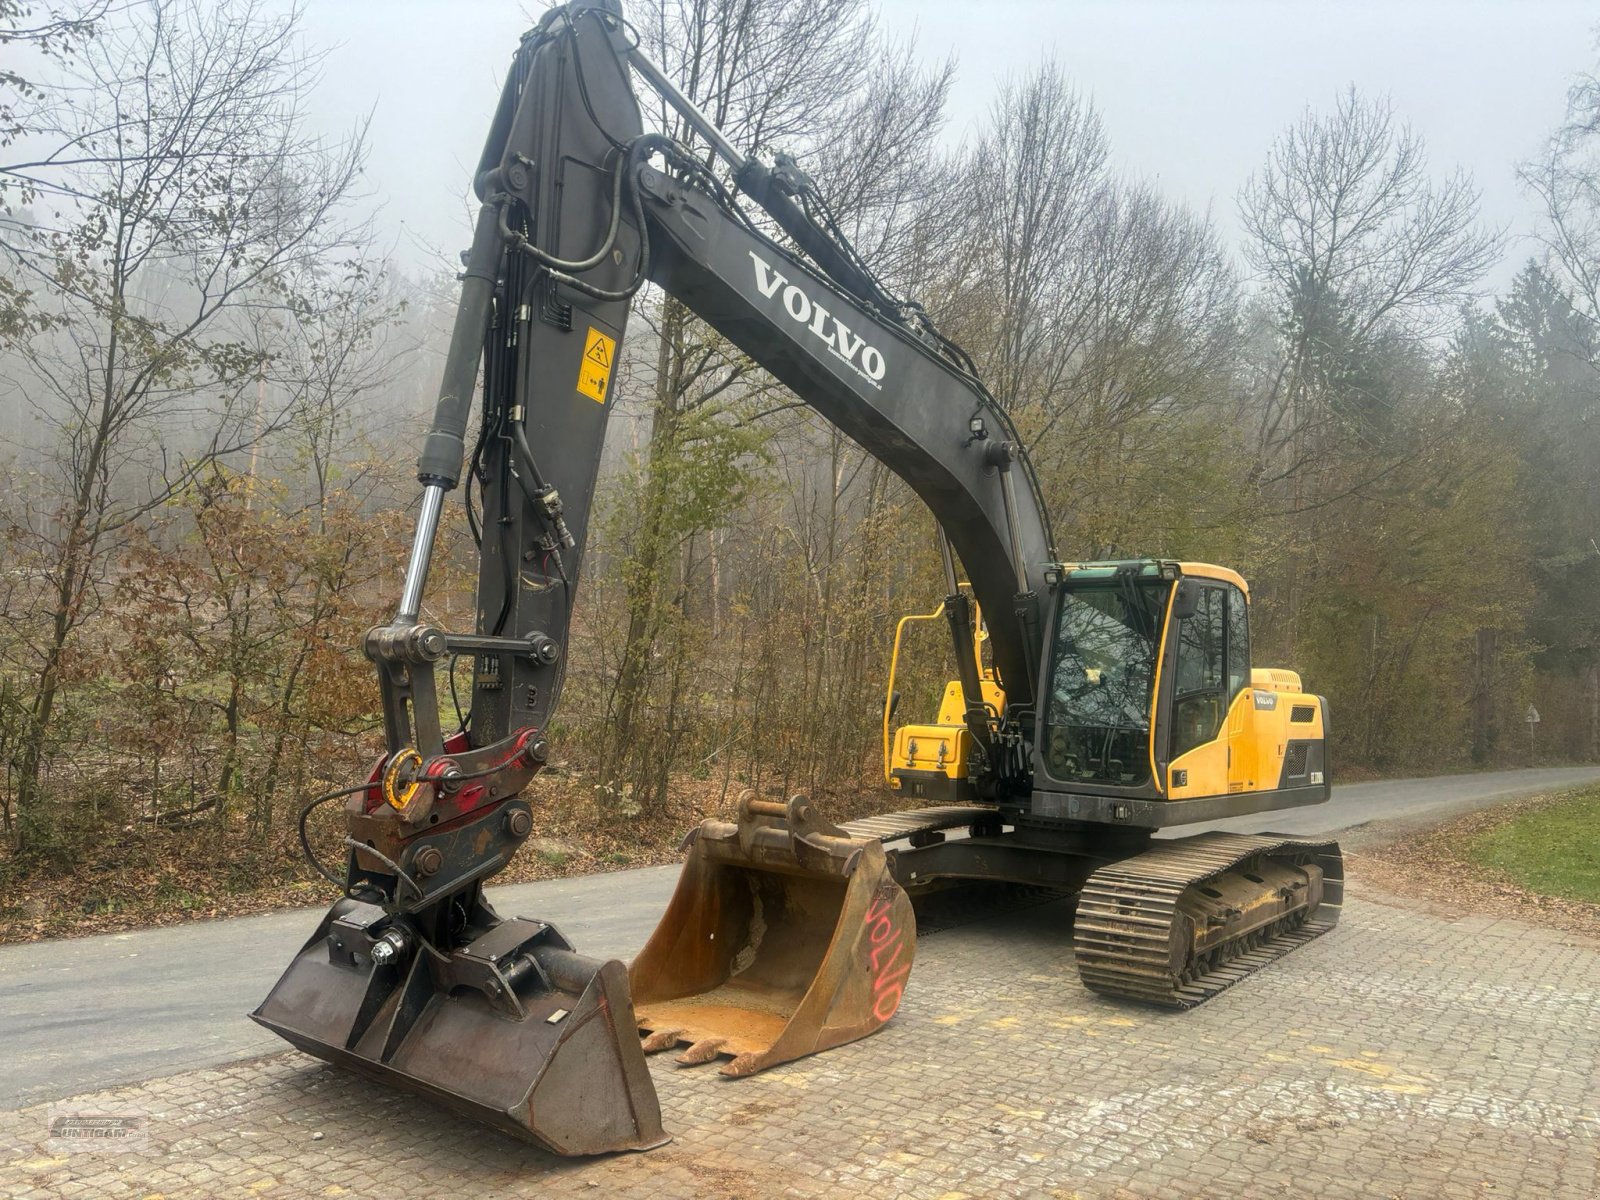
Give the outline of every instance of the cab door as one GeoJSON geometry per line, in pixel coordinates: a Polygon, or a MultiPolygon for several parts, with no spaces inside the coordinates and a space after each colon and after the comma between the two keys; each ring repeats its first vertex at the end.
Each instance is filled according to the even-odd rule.
{"type": "Polygon", "coordinates": [[[1193,604],[1169,634],[1175,646],[1170,660],[1171,686],[1168,728],[1169,747],[1168,798],[1183,799],[1220,795],[1236,790],[1235,759],[1244,771],[1244,755],[1234,751],[1250,743],[1248,616],[1244,593],[1229,583],[1189,579],[1184,581],[1197,589],[1193,604]]]}
{"type": "Polygon", "coordinates": [[[1225,735],[1228,743],[1227,762],[1227,791],[1231,793],[1256,790],[1269,784],[1261,783],[1255,700],[1251,684],[1252,676],[1250,649],[1248,601],[1244,593],[1230,585],[1227,589],[1226,661],[1230,700],[1225,735]]]}

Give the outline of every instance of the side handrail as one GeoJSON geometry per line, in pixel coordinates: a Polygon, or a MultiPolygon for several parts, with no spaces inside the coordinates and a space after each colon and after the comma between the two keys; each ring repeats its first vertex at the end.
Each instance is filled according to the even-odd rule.
{"type": "Polygon", "coordinates": [[[907,626],[912,623],[939,620],[944,616],[945,605],[942,601],[936,610],[927,614],[910,614],[903,617],[897,623],[894,639],[882,720],[882,750],[884,779],[887,784],[892,781],[890,727],[894,705],[895,683],[903,634],[907,626]]]}

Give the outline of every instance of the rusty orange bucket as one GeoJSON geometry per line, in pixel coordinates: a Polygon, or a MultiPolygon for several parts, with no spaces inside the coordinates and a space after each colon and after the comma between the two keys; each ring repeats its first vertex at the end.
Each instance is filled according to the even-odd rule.
{"type": "Polygon", "coordinates": [[[629,970],[630,986],[647,1053],[687,1043],[677,1061],[685,1066],[730,1056],[720,1073],[739,1077],[865,1037],[883,1026],[897,1010],[913,965],[916,921],[908,897],[892,877],[883,844],[874,839],[852,837],[817,815],[803,795],[783,802],[761,800],[750,791],[740,797],[737,821],[707,820],[686,839],[688,859],[665,915],[629,970]]]}

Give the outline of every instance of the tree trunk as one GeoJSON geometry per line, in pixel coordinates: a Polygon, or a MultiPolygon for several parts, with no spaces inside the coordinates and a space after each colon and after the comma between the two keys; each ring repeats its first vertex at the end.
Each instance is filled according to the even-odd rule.
{"type": "Polygon", "coordinates": [[[119,231],[111,284],[111,311],[107,321],[105,357],[98,384],[99,415],[74,489],[72,513],[62,545],[50,640],[38,678],[29,721],[23,732],[23,751],[17,781],[18,850],[24,852],[46,845],[54,838],[54,815],[45,810],[41,781],[45,750],[61,684],[60,671],[67,644],[80,619],[85,589],[101,533],[90,522],[96,510],[103,512],[104,497],[101,476],[107,450],[116,428],[117,372],[121,363],[120,326],[124,278],[119,231]]]}
{"type": "Polygon", "coordinates": [[[44,847],[53,840],[55,825],[54,814],[46,810],[42,786],[42,771],[49,732],[61,684],[60,669],[69,638],[74,630],[83,587],[77,549],[85,512],[81,509],[65,543],[51,626],[51,636],[35,687],[33,700],[22,735],[23,751],[19,762],[16,789],[18,849],[24,852],[44,847]]]}

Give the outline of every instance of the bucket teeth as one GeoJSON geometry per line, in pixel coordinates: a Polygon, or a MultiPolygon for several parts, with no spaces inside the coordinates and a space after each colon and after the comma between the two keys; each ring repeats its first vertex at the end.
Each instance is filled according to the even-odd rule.
{"type": "Polygon", "coordinates": [[[737,1056],[721,1068],[719,1073],[725,1077],[734,1078],[741,1078],[756,1073],[761,1070],[763,1065],[760,1054],[746,1053],[737,1056]]]}
{"type": "Polygon", "coordinates": [[[714,1060],[726,1044],[727,1038],[706,1038],[695,1042],[674,1060],[680,1065],[685,1066],[699,1065],[714,1060]]]}
{"type": "Polygon", "coordinates": [[[650,1034],[642,1040],[642,1050],[648,1054],[655,1054],[669,1049],[683,1039],[684,1031],[679,1029],[663,1029],[650,1034]]]}

